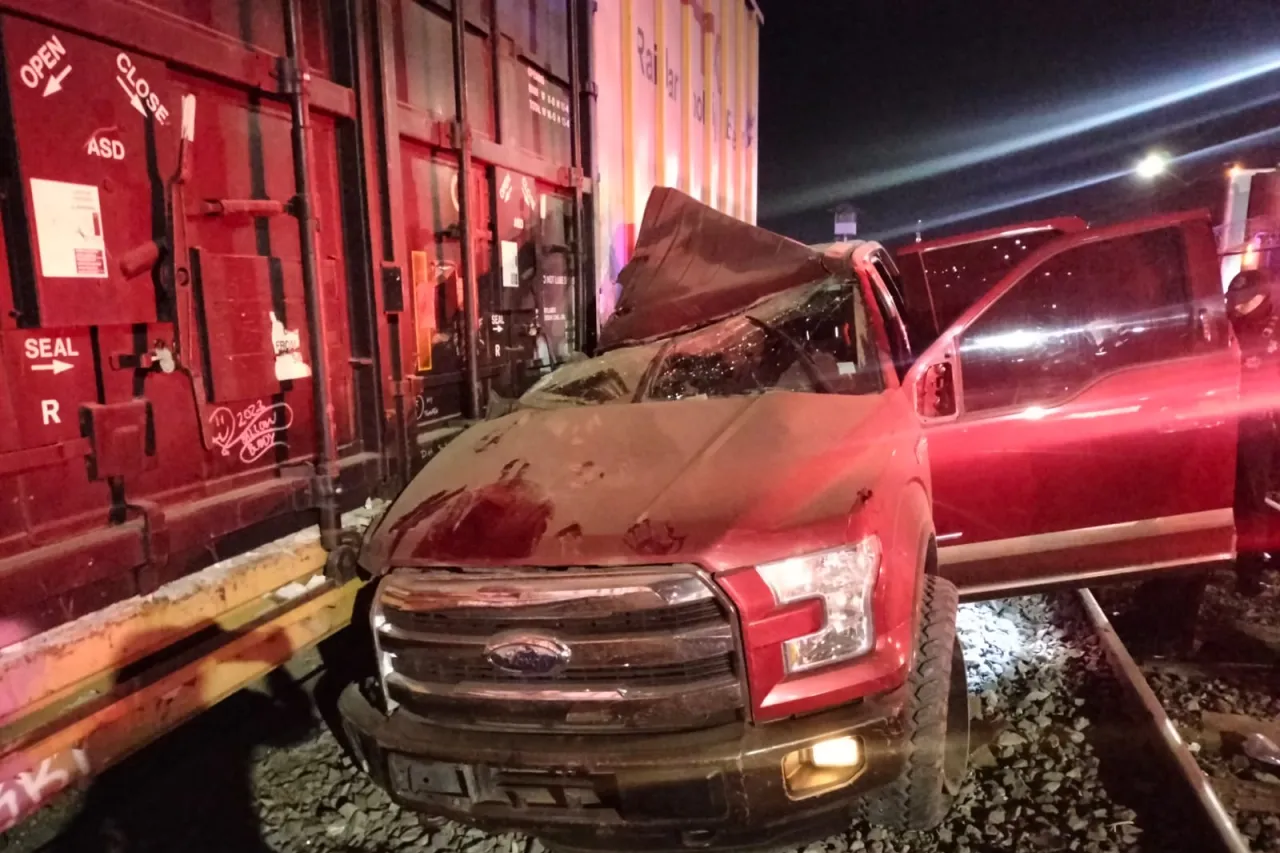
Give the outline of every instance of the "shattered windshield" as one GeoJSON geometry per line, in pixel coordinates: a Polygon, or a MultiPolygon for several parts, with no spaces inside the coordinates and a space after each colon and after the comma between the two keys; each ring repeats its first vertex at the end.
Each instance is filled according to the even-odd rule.
{"type": "Polygon", "coordinates": [[[837,278],[780,292],[742,312],[696,330],[636,346],[617,349],[597,357],[565,365],[539,382],[521,400],[522,405],[540,408],[559,406],[752,395],[775,390],[816,393],[867,394],[883,391],[883,377],[863,299],[855,283],[837,278]]]}

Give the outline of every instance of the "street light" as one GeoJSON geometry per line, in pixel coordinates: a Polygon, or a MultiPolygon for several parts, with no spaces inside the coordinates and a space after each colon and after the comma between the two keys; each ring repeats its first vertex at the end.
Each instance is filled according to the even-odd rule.
{"type": "Polygon", "coordinates": [[[1153,151],[1144,156],[1135,166],[1135,175],[1144,180],[1153,180],[1167,172],[1170,162],[1169,156],[1161,152],[1153,151]]]}

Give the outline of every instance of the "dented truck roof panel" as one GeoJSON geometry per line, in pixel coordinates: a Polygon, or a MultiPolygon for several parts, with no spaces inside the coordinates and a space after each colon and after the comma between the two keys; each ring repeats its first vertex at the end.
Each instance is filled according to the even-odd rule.
{"type": "Polygon", "coordinates": [[[767,296],[842,272],[837,260],[798,242],[723,214],[676,189],[656,187],[649,196],[632,259],[617,276],[621,289],[615,312],[599,332],[601,351],[647,341],[704,325],[743,309],[767,296]]]}

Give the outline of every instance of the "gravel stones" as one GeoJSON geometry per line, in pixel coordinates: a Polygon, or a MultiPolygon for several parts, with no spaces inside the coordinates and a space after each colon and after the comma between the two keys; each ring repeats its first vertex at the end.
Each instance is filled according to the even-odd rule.
{"type": "Polygon", "coordinates": [[[1000,732],[996,739],[996,745],[1000,747],[1019,747],[1025,745],[1027,742],[1025,738],[1013,731],[1000,732]]]}
{"type": "MultiPolygon", "coordinates": [[[[1202,770],[1212,777],[1231,777],[1280,785],[1280,777],[1253,762],[1234,748],[1204,739],[1202,715],[1206,711],[1247,716],[1271,722],[1280,716],[1280,677],[1274,669],[1224,671],[1217,677],[1163,668],[1147,674],[1148,683],[1182,733],[1202,770]]],[[[1248,598],[1236,594],[1232,572],[1215,572],[1206,589],[1198,632],[1204,656],[1246,662],[1260,653],[1256,643],[1241,642],[1241,629],[1259,628],[1268,633],[1280,627],[1280,572],[1266,571],[1260,596],[1248,598]]],[[[1255,853],[1280,853],[1280,815],[1248,812],[1233,812],[1235,822],[1255,853]]],[[[1254,662],[1277,665],[1276,652],[1263,649],[1254,662]]]]}
{"type": "MultiPolygon", "coordinates": [[[[943,825],[932,831],[888,836],[885,848],[916,853],[1041,849],[1098,853],[1141,849],[1143,832],[1133,808],[1110,792],[1102,777],[1102,760],[1089,739],[1095,724],[1093,703],[1087,697],[1112,678],[1095,640],[1072,596],[1036,596],[962,605],[958,620],[971,696],[981,704],[981,719],[974,721],[972,767],[943,825]]],[[[845,837],[842,852],[868,841],[875,830],[857,824],[845,837]]]]}

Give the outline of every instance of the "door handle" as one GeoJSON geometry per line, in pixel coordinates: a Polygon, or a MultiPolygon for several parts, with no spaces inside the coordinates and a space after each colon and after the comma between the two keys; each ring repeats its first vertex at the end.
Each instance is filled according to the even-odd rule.
{"type": "Polygon", "coordinates": [[[1202,308],[1197,311],[1196,316],[1196,329],[1204,343],[1209,344],[1214,343],[1214,336],[1213,325],[1210,319],[1208,310],[1202,308]]]}

